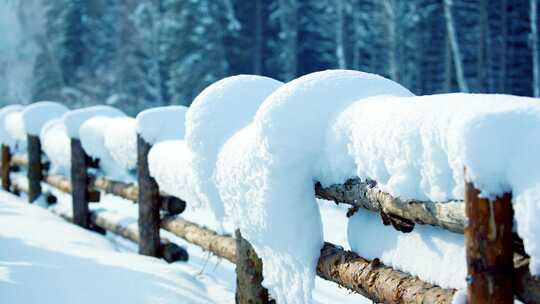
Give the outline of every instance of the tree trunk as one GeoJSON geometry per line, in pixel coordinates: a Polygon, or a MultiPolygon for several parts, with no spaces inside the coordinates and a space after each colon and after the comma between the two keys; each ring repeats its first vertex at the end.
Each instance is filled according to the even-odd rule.
{"type": "Polygon", "coordinates": [[[468,270],[468,285],[467,304],[500,303],[513,303],[513,264],[512,233],[513,213],[511,199],[511,194],[507,193],[493,201],[479,197],[480,193],[471,182],[466,182],[465,189],[465,198],[466,214],[468,218],[468,224],[465,229],[465,241],[468,270]]]}
{"type": "Polygon", "coordinates": [[[11,181],[10,176],[11,156],[11,152],[9,146],[5,145],[2,145],[1,148],[2,157],[1,170],[2,188],[6,191],[10,191],[11,181]]]}
{"type": "Polygon", "coordinates": [[[41,186],[42,175],[41,150],[41,145],[39,137],[30,135],[27,136],[28,169],[27,173],[29,189],[28,198],[29,203],[33,203],[40,196],[42,191],[41,186]]]}
{"type": "Polygon", "coordinates": [[[159,257],[160,239],[159,229],[160,227],[160,198],[158,186],[156,182],[150,175],[148,164],[148,153],[152,146],[148,143],[138,134],[137,137],[137,169],[139,192],[138,203],[139,215],[138,220],[140,240],[139,245],[139,253],[145,255],[159,257]]]}
{"type": "Polygon", "coordinates": [[[451,8],[452,4],[452,0],[444,0],[444,13],[446,22],[446,26],[454,60],[454,67],[455,65],[457,79],[460,91],[465,92],[470,92],[465,78],[462,63],[462,59],[459,44],[455,30],[453,18],[451,8]]]}
{"type": "Polygon", "coordinates": [[[530,21],[531,33],[530,38],[531,36],[530,42],[531,46],[533,67],[532,66],[533,74],[533,97],[540,97],[540,66],[538,54],[538,40],[537,17],[537,0],[530,0],[530,21]]]}
{"type": "Polygon", "coordinates": [[[245,303],[260,304],[269,303],[269,299],[268,290],[262,286],[263,277],[262,272],[262,261],[258,256],[248,241],[241,236],[240,230],[237,229],[235,233],[236,241],[236,280],[237,284],[236,289],[236,303],[245,303]]]}

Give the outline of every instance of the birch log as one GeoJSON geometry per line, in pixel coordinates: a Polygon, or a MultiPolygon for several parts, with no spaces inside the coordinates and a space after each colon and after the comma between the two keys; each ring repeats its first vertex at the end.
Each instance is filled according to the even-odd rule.
{"type": "Polygon", "coordinates": [[[343,184],[338,184],[327,187],[322,187],[320,183],[315,184],[316,197],[374,211],[378,213],[382,212],[388,215],[392,215],[420,224],[427,224],[441,227],[450,231],[463,234],[466,221],[465,211],[463,202],[459,201],[454,201],[442,203],[427,201],[403,200],[396,198],[385,192],[377,188],[375,182],[369,181],[364,182],[359,179],[352,179],[343,184]]]}

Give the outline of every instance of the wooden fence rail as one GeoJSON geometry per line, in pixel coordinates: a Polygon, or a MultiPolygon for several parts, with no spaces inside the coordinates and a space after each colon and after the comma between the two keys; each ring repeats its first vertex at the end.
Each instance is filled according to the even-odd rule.
{"type": "MultiPolygon", "coordinates": [[[[256,265],[260,262],[238,231],[237,238],[221,234],[174,216],[185,209],[185,202],[164,195],[148,173],[147,154],[151,147],[139,137],[138,142],[138,185],[122,183],[88,175],[88,157],[77,142],[72,142],[72,181],[63,177],[44,174],[40,166],[38,173],[28,174],[29,185],[45,182],[73,196],[73,222],[86,228],[99,227],[123,236],[139,244],[140,253],[153,256],[188,256],[185,252],[173,249],[174,254],[165,253],[165,249],[170,242],[159,237],[159,227],[236,264],[238,281],[237,300],[241,303],[268,303],[268,293],[260,284],[262,280],[262,270],[244,265],[256,265]],[[125,227],[89,210],[88,203],[97,199],[96,188],[139,203],[139,221],[137,227],[125,227]],[[160,219],[160,209],[170,213],[160,219]]],[[[508,195],[502,198],[506,209],[492,209],[499,203],[478,199],[478,190],[468,184],[464,211],[463,202],[440,203],[411,201],[402,201],[378,190],[373,183],[353,180],[341,185],[323,187],[316,182],[315,191],[317,196],[323,198],[378,212],[398,230],[407,232],[413,229],[415,224],[427,224],[439,226],[452,232],[465,233],[469,276],[468,303],[510,303],[514,296],[526,303],[540,303],[540,283],[527,271],[527,257],[515,253],[512,244],[511,226],[512,212],[508,195]],[[520,261],[514,268],[512,261],[512,254],[520,261]]],[[[410,275],[385,266],[377,259],[371,261],[327,242],[321,251],[316,273],[322,278],[333,281],[355,292],[360,293],[377,302],[388,303],[451,303],[455,290],[437,287],[410,275]]],[[[6,153],[2,146],[2,186],[9,189],[9,170],[12,164],[26,165],[30,168],[36,161],[35,144],[31,153],[29,144],[28,160],[6,153]]],[[[41,150],[38,159],[41,165],[41,150]]],[[[30,197],[32,190],[27,188],[30,197]]]]}

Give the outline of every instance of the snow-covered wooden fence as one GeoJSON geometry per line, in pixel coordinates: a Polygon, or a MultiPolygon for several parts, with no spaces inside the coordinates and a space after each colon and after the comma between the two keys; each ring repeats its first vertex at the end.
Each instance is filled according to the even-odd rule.
{"type": "MultiPolygon", "coordinates": [[[[174,216],[184,210],[185,202],[160,192],[145,166],[150,145],[139,138],[138,184],[125,183],[89,175],[90,158],[75,140],[72,144],[72,180],[59,175],[48,175],[46,171],[48,164],[42,162],[39,137],[28,146],[27,156],[11,155],[8,147],[2,146],[3,189],[27,192],[35,200],[42,192],[40,183],[44,182],[73,196],[73,216],[63,213],[59,215],[83,227],[99,231],[110,231],[138,243],[141,254],[164,258],[168,261],[187,260],[187,252],[159,235],[159,227],[234,263],[238,263],[238,296],[240,303],[268,303],[268,293],[260,284],[262,280],[261,262],[242,237],[222,235],[196,224],[174,216]],[[100,201],[98,189],[138,203],[140,212],[138,230],[127,228],[100,215],[89,211],[88,203],[100,201]],[[13,165],[28,168],[28,187],[17,184],[15,188],[10,184],[9,171],[13,165]],[[159,218],[159,210],[164,210],[167,216],[159,218]]],[[[514,295],[526,303],[537,303],[540,298],[540,286],[538,280],[532,277],[527,269],[526,259],[515,235],[512,243],[511,224],[511,207],[508,195],[494,202],[478,198],[479,191],[470,183],[466,189],[466,213],[458,206],[463,202],[447,203],[437,203],[426,201],[403,201],[375,188],[375,182],[362,182],[358,180],[351,180],[343,184],[323,187],[318,183],[314,184],[316,196],[324,199],[351,205],[353,213],[355,208],[363,208],[378,212],[386,223],[401,231],[411,231],[416,223],[435,225],[454,232],[465,233],[469,257],[469,274],[475,278],[470,283],[469,291],[471,303],[505,303],[512,300],[514,295]],[[520,262],[515,269],[512,265],[513,254],[520,262]]],[[[318,275],[378,302],[389,303],[451,303],[455,290],[441,288],[386,266],[377,260],[371,261],[327,242],[322,249],[317,268],[318,275]]]]}
{"type": "Polygon", "coordinates": [[[511,303],[515,297],[526,303],[540,303],[540,281],[530,274],[540,272],[538,243],[537,202],[540,198],[540,164],[536,157],[540,152],[540,108],[537,100],[497,95],[450,95],[415,97],[400,85],[378,76],[351,71],[326,71],[305,76],[286,84],[264,77],[243,75],[224,79],[204,90],[189,107],[164,107],[143,111],[134,119],[111,107],[101,106],[69,111],[57,104],[35,103],[18,115],[0,111],[0,136],[5,123],[13,127],[12,137],[2,139],[2,176],[4,189],[28,192],[31,201],[40,195],[42,181],[73,195],[73,214],[60,214],[84,228],[117,233],[139,244],[140,253],[172,260],[186,258],[186,253],[160,236],[160,229],[166,230],[237,265],[237,302],[266,303],[272,298],[282,302],[309,303],[315,274],[378,302],[389,303],[447,303],[466,298],[469,303],[511,303]],[[348,239],[352,252],[324,241],[315,197],[350,205],[348,239]],[[99,189],[139,203],[138,227],[126,226],[103,217],[87,205],[99,199],[99,189]],[[207,206],[220,224],[226,214],[238,230],[234,236],[219,233],[177,216],[185,206],[207,206]],[[28,167],[28,184],[10,187],[9,170],[14,163],[28,167]],[[71,170],[71,180],[43,169],[41,147],[51,162],[71,170]],[[136,167],[139,182],[120,183],[113,168],[121,165],[124,173],[136,167]],[[11,138],[27,144],[27,158],[10,155],[11,138]],[[38,116],[27,113],[40,107],[49,108],[38,116]],[[466,296],[452,288],[466,289],[466,296]],[[517,233],[513,234],[513,219],[517,224],[517,233]],[[264,273],[267,292],[261,284],[264,273]],[[377,244],[378,233],[385,244],[377,244]],[[464,200],[440,203],[451,198],[464,200]],[[351,176],[359,177],[338,185],[351,176]],[[26,120],[21,129],[20,116],[26,120]]]}

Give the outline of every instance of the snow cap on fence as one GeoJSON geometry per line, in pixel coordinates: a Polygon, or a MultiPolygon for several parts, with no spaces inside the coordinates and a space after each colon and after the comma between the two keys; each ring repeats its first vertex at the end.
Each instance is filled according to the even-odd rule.
{"type": "Polygon", "coordinates": [[[205,88],[195,99],[189,109],[186,116],[186,143],[193,156],[192,162],[195,188],[202,206],[211,208],[217,221],[222,221],[224,214],[224,207],[214,182],[213,177],[218,153],[222,145],[236,132],[250,123],[258,108],[269,95],[284,84],[281,82],[267,77],[251,75],[239,75],[222,79],[205,88]]]}
{"type": "Polygon", "coordinates": [[[127,170],[133,169],[136,167],[137,159],[137,148],[136,125],[136,120],[131,117],[116,117],[110,119],[108,123],[109,128],[104,129],[104,143],[112,158],[118,165],[127,170]]]}
{"type": "Polygon", "coordinates": [[[105,173],[105,174],[114,179],[118,178],[122,178],[125,173],[113,159],[105,144],[105,138],[104,134],[107,129],[113,127],[111,124],[114,118],[106,116],[95,116],[88,119],[81,124],[79,131],[79,137],[82,147],[89,156],[95,159],[99,159],[99,166],[105,173]]]}
{"type": "MultiPolygon", "coordinates": [[[[25,146],[27,140],[27,136],[24,128],[24,124],[22,115],[22,111],[14,111],[7,114],[4,122],[7,132],[11,138],[15,140],[19,145],[25,146]]],[[[25,148],[20,146],[19,146],[21,148],[25,148]]]]}
{"type": "Polygon", "coordinates": [[[183,139],[185,131],[185,118],[188,107],[176,105],[174,106],[169,106],[152,108],[141,112],[136,116],[136,130],[148,144],[153,144],[160,141],[176,139],[183,139]]]}
{"type": "Polygon", "coordinates": [[[313,184],[318,160],[324,146],[325,134],[335,116],[347,105],[357,100],[371,96],[386,95],[411,96],[410,91],[394,82],[374,74],[343,70],[331,70],[309,74],[287,83],[272,93],[259,108],[251,124],[237,133],[222,147],[217,164],[216,179],[220,195],[224,202],[227,213],[241,229],[243,235],[253,246],[263,261],[264,284],[279,303],[311,303],[317,261],[323,242],[321,218],[314,194],[313,184]]]}
{"type": "MultiPolygon", "coordinates": [[[[481,191],[483,196],[492,200],[506,192],[512,192],[515,221],[518,233],[524,242],[525,249],[531,257],[530,269],[533,274],[540,274],[540,223],[537,219],[540,214],[540,137],[540,103],[538,99],[504,95],[480,94],[444,94],[409,98],[380,97],[354,102],[337,116],[332,127],[326,134],[325,150],[319,166],[325,172],[316,179],[326,184],[341,183],[348,178],[357,177],[376,181],[379,189],[403,200],[409,199],[437,201],[462,200],[464,196],[464,180],[471,182],[481,191]],[[465,177],[463,167],[468,169],[465,177]]],[[[352,247],[356,240],[350,239],[352,247]]],[[[419,276],[426,281],[431,278],[419,276]]],[[[412,273],[416,270],[403,269],[412,273]]]]}
{"type": "Polygon", "coordinates": [[[7,127],[6,119],[9,114],[15,112],[20,112],[24,108],[22,105],[14,104],[15,105],[10,105],[3,107],[0,111],[0,143],[8,146],[13,149],[15,149],[16,139],[9,134],[7,127]]]}
{"type": "Polygon", "coordinates": [[[39,136],[42,128],[49,120],[61,117],[61,116],[68,111],[68,108],[61,104],[56,102],[48,101],[41,101],[28,105],[22,112],[22,117],[26,133],[33,136],[39,136]]]}
{"type": "Polygon", "coordinates": [[[70,141],[64,124],[62,118],[59,118],[48,121],[42,128],[40,135],[40,139],[43,150],[52,164],[51,172],[68,173],[71,165],[71,154],[70,141]]]}
{"type": "Polygon", "coordinates": [[[79,137],[79,130],[82,124],[87,120],[95,116],[104,116],[111,117],[126,116],[123,112],[113,107],[102,105],[98,105],[74,110],[67,112],[63,117],[64,123],[66,127],[69,138],[78,139],[79,137]]]}

